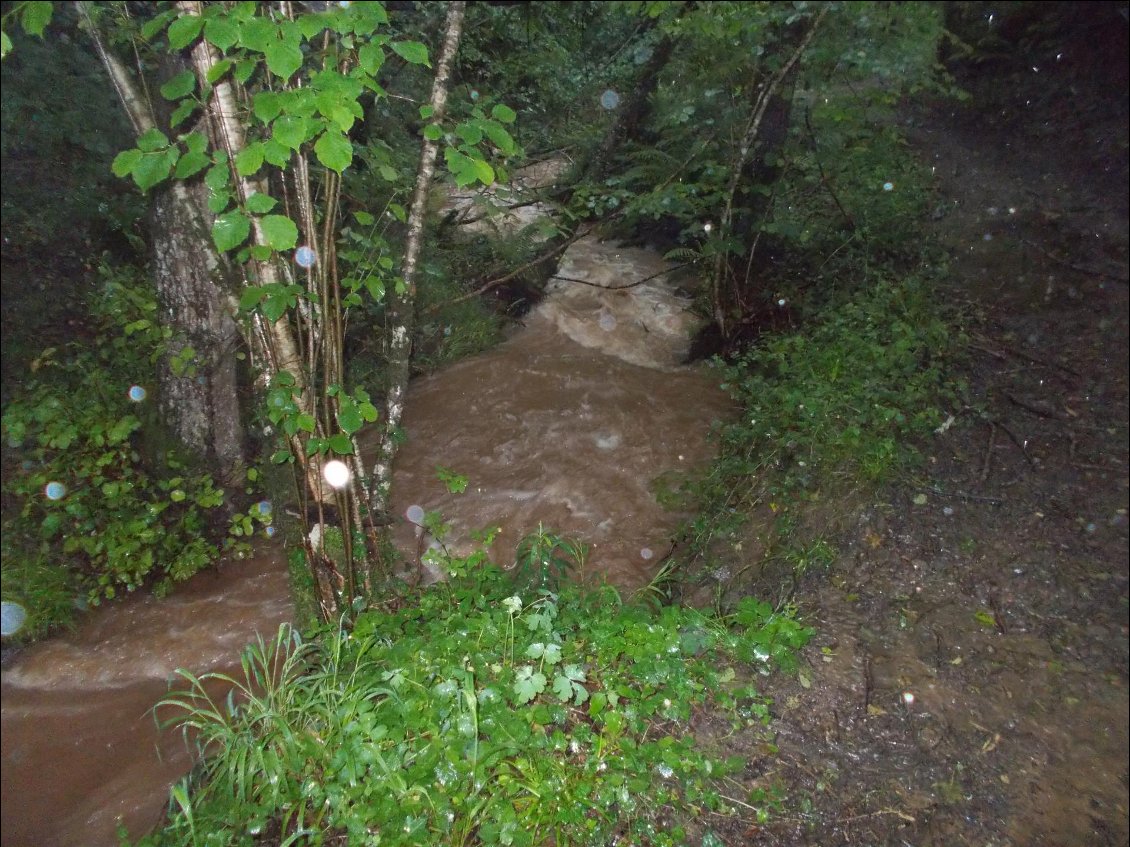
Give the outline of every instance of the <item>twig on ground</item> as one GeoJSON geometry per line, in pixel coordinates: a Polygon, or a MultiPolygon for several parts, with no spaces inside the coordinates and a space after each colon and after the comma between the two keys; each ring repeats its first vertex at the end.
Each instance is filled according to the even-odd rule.
{"type": "Polygon", "coordinates": [[[996,424],[989,420],[990,431],[982,461],[982,469],[980,475],[980,483],[986,482],[991,471],[992,453],[995,445],[996,435],[996,424]]]}

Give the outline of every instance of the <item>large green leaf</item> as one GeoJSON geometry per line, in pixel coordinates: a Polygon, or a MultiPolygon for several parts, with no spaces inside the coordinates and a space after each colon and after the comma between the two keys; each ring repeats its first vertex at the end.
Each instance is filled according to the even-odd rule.
{"type": "Polygon", "coordinates": [[[341,428],[347,435],[351,435],[360,430],[363,425],[363,419],[360,410],[355,402],[349,398],[343,398],[337,417],[338,423],[341,428]]]}
{"type": "Polygon", "coordinates": [[[174,176],[178,179],[186,179],[198,173],[211,163],[211,159],[206,153],[190,151],[180,158],[175,169],[174,176]]]}
{"type": "Polygon", "coordinates": [[[203,20],[199,15],[184,14],[170,25],[168,32],[169,47],[173,50],[181,50],[197,39],[204,24],[203,20]]]}
{"type": "Polygon", "coordinates": [[[491,115],[494,119],[504,123],[511,123],[515,121],[517,115],[515,111],[509,107],[503,104],[497,104],[492,109],[491,115]]]}
{"type": "Polygon", "coordinates": [[[135,182],[143,192],[164,180],[168,177],[180,154],[173,150],[177,157],[169,157],[169,151],[164,151],[142,154],[132,171],[132,176],[135,182]]]}
{"type": "Polygon", "coordinates": [[[420,42],[412,41],[396,41],[390,43],[391,49],[405,60],[413,64],[419,64],[431,67],[428,57],[428,51],[426,46],[420,42]]]}
{"type": "Polygon", "coordinates": [[[265,214],[269,212],[276,206],[278,201],[275,198],[265,194],[254,192],[247,199],[245,205],[248,211],[257,214],[265,214]]]}
{"type": "Polygon", "coordinates": [[[278,93],[270,91],[263,91],[256,94],[253,99],[253,111],[256,117],[264,123],[268,123],[276,118],[281,113],[283,106],[282,99],[278,93]]]}
{"type": "Polygon", "coordinates": [[[242,211],[234,210],[218,217],[213,225],[212,234],[215,245],[222,252],[226,252],[239,246],[246,241],[250,233],[250,220],[242,211]]]}
{"type": "Polygon", "coordinates": [[[131,174],[143,154],[141,150],[133,148],[121,152],[114,158],[111,168],[115,176],[120,177],[124,177],[131,174]]]}
{"type": "Polygon", "coordinates": [[[338,433],[328,438],[328,443],[331,450],[338,455],[353,455],[353,447],[352,442],[348,435],[342,433],[338,433]]]}
{"type": "Polygon", "coordinates": [[[290,115],[283,115],[275,120],[272,124],[272,137],[278,142],[294,150],[298,149],[306,140],[309,125],[307,119],[290,115]]]}
{"type": "Polygon", "coordinates": [[[326,167],[339,173],[345,170],[351,163],[353,156],[353,147],[348,138],[342,133],[330,130],[324,133],[315,144],[314,151],[319,161],[326,167]]]}
{"type": "Polygon", "coordinates": [[[187,70],[174,76],[160,87],[160,94],[167,100],[176,100],[187,95],[196,89],[196,77],[194,71],[187,70]]]}
{"type": "Polygon", "coordinates": [[[284,80],[288,80],[301,66],[303,61],[303,54],[300,47],[296,44],[283,41],[277,41],[268,45],[264,51],[267,66],[272,73],[284,80]]]}
{"type": "Polygon", "coordinates": [[[137,143],[140,150],[147,153],[162,150],[169,146],[169,139],[159,130],[155,128],[151,128],[138,137],[137,143]]]}
{"type": "Polygon", "coordinates": [[[250,176],[259,170],[264,160],[263,148],[261,143],[255,142],[242,149],[235,157],[235,166],[237,174],[243,177],[250,176]]]}
{"type": "Polygon", "coordinates": [[[283,215],[267,215],[261,219],[260,224],[263,236],[271,248],[278,251],[291,249],[297,244],[298,230],[296,225],[290,218],[283,215]]]}
{"type": "Polygon", "coordinates": [[[51,19],[54,5],[50,2],[26,2],[20,11],[22,28],[29,34],[42,37],[44,30],[51,19]]]}
{"type": "Polygon", "coordinates": [[[204,24],[204,35],[206,40],[221,50],[226,51],[236,43],[240,35],[240,30],[234,22],[224,17],[212,17],[204,24]]]}

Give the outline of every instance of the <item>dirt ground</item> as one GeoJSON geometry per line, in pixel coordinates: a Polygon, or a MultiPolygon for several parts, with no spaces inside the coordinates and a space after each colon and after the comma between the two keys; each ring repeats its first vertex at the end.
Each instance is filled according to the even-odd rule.
{"type": "Polygon", "coordinates": [[[974,96],[967,104],[941,103],[907,114],[911,138],[939,175],[941,194],[936,225],[953,258],[950,289],[938,293],[966,307],[968,401],[949,429],[927,445],[927,471],[863,510],[839,544],[840,558],[829,572],[805,577],[794,599],[818,632],[798,677],[773,682],[775,756],[744,775],[755,784],[780,791],[787,810],[726,840],[759,845],[961,845],[1042,847],[1128,844],[1128,435],[1127,102],[1124,32],[1120,57],[1099,56],[1034,71],[1018,64],[958,78],[974,96]]]}

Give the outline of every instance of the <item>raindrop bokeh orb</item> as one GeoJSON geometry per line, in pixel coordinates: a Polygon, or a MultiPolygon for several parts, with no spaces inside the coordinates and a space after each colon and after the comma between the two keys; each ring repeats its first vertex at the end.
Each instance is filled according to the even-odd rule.
{"type": "Polygon", "coordinates": [[[277,529],[273,526],[267,526],[265,532],[268,537],[273,537],[276,533],[277,529]]]}
{"type": "Polygon", "coordinates": [[[270,502],[266,500],[262,500],[256,506],[257,510],[260,515],[269,515],[272,511],[272,506],[270,502]]]}
{"type": "Polygon", "coordinates": [[[620,97],[618,93],[613,90],[609,89],[603,92],[600,98],[600,105],[607,110],[613,110],[620,104],[620,97]]]}
{"type": "Polygon", "coordinates": [[[134,402],[141,402],[146,399],[147,394],[146,390],[141,385],[134,385],[129,388],[127,393],[130,400],[134,402]]]}
{"type": "Polygon", "coordinates": [[[310,247],[305,245],[297,248],[295,255],[295,260],[298,265],[304,268],[312,268],[316,262],[316,255],[314,250],[310,247]]]}
{"type": "Polygon", "coordinates": [[[894,184],[888,181],[884,183],[882,187],[884,191],[892,191],[894,188],[894,184]]]}
{"type": "Polygon", "coordinates": [[[425,511],[421,506],[414,504],[407,508],[405,515],[408,521],[414,524],[421,525],[425,517],[425,511]]]}
{"type": "Polygon", "coordinates": [[[63,483],[56,481],[51,481],[45,487],[44,492],[46,497],[51,500],[61,500],[66,494],[67,488],[63,483]]]}
{"type": "Polygon", "coordinates": [[[351,477],[351,473],[347,465],[338,460],[331,460],[324,465],[323,472],[323,476],[327,483],[335,489],[339,489],[343,488],[349,484],[351,477]]]}
{"type": "Polygon", "coordinates": [[[0,605],[0,633],[5,637],[13,635],[23,628],[27,618],[27,613],[23,606],[15,602],[3,601],[0,605]]]}
{"type": "Polygon", "coordinates": [[[654,554],[652,550],[647,547],[645,547],[640,550],[640,555],[642,559],[646,560],[650,560],[654,554]]]}
{"type": "Polygon", "coordinates": [[[617,322],[615,316],[607,312],[602,312],[598,322],[601,329],[605,331],[611,331],[616,328],[617,322]]]}

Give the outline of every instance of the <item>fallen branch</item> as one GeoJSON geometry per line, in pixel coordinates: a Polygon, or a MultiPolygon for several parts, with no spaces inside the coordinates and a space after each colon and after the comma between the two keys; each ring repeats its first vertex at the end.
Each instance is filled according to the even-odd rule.
{"type": "Polygon", "coordinates": [[[594,224],[582,232],[578,232],[548,252],[532,260],[512,271],[500,277],[481,283],[476,281],[474,289],[464,294],[432,306],[427,310],[426,314],[432,314],[445,307],[457,304],[481,295],[490,290],[506,283],[528,270],[554,258],[574,243],[589,234],[596,228],[594,224]]]}
{"type": "Polygon", "coordinates": [[[558,275],[554,275],[551,279],[576,283],[609,291],[618,291],[636,287],[657,278],[695,264],[693,261],[684,263],[659,271],[641,279],[620,286],[606,286],[586,280],[558,275]]]}

